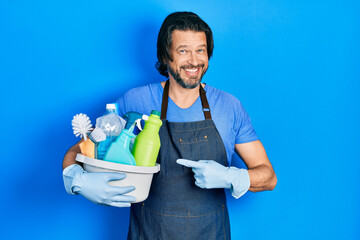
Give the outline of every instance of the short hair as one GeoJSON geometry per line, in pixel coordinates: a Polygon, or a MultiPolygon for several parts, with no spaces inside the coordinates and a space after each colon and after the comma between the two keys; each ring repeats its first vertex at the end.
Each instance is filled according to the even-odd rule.
{"type": "Polygon", "coordinates": [[[207,44],[207,51],[209,60],[212,55],[213,50],[214,46],[213,39],[213,35],[211,30],[207,23],[204,22],[199,16],[194,13],[190,12],[176,12],[167,16],[162,25],[159,32],[157,42],[157,58],[158,60],[155,66],[161,75],[167,77],[169,76],[166,62],[164,62],[168,60],[172,61],[171,49],[172,41],[172,32],[175,30],[180,30],[184,31],[189,30],[200,32],[204,32],[206,36],[207,44]]]}

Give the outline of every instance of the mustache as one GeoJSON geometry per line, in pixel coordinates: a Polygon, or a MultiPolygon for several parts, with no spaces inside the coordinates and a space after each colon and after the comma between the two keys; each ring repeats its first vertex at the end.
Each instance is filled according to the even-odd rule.
{"type": "Polygon", "coordinates": [[[203,64],[199,64],[195,66],[196,65],[192,65],[191,64],[187,65],[184,65],[179,68],[185,69],[192,68],[201,68],[199,67],[203,68],[206,66],[203,64]]]}

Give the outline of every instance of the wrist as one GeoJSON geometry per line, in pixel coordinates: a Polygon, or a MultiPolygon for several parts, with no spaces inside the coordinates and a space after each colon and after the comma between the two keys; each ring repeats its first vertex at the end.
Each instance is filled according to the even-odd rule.
{"type": "Polygon", "coordinates": [[[75,164],[72,164],[64,169],[63,172],[63,176],[64,186],[67,193],[71,195],[76,195],[78,190],[80,189],[78,185],[77,187],[76,181],[77,183],[77,179],[80,175],[80,174],[84,172],[83,168],[79,165],[75,164]]]}
{"type": "Polygon", "coordinates": [[[250,180],[248,171],[245,169],[241,169],[234,167],[229,167],[227,177],[227,181],[231,183],[231,186],[232,196],[236,198],[239,198],[247,192],[250,187],[250,180]]]}

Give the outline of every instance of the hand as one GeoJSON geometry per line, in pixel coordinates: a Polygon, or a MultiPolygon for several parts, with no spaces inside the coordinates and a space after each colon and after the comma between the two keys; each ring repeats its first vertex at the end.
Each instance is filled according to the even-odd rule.
{"type": "Polygon", "coordinates": [[[125,179],[126,175],[121,173],[89,173],[83,170],[79,165],[74,164],[64,169],[63,174],[65,188],[68,193],[74,195],[79,194],[91,201],[98,204],[107,205],[117,207],[128,207],[132,206],[130,202],[135,202],[136,198],[132,196],[124,195],[125,194],[135,190],[135,186],[121,187],[115,187],[108,184],[109,181],[125,179]]]}
{"type": "Polygon", "coordinates": [[[195,174],[194,176],[196,180],[195,183],[198,187],[209,189],[214,188],[224,188],[231,189],[231,182],[228,181],[227,176],[227,171],[229,168],[222,165],[212,160],[205,160],[195,161],[183,159],[178,159],[176,163],[192,168],[192,170],[195,174]]]}
{"type": "Polygon", "coordinates": [[[232,195],[236,198],[240,197],[247,192],[250,186],[250,182],[249,175],[246,169],[239,169],[235,167],[226,167],[212,160],[203,160],[195,161],[184,159],[178,159],[176,163],[183,165],[187,167],[191,167],[193,172],[195,173],[195,183],[198,187],[207,189],[218,188],[224,188],[232,190],[232,195]]]}

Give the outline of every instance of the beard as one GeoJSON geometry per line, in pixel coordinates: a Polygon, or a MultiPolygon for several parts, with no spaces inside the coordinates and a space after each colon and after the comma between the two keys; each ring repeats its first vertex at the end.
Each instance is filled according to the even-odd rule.
{"type": "Polygon", "coordinates": [[[199,68],[199,72],[201,69],[202,71],[199,78],[198,76],[193,77],[189,77],[190,81],[186,82],[180,75],[180,71],[176,71],[176,70],[171,68],[169,64],[167,64],[168,71],[178,84],[182,87],[188,89],[193,89],[197,87],[200,83],[203,77],[207,70],[207,69],[208,68],[204,69],[205,65],[204,64],[200,64],[196,66],[190,65],[183,66],[179,67],[182,69],[193,68],[199,68]]]}

